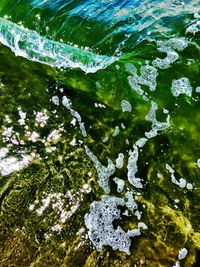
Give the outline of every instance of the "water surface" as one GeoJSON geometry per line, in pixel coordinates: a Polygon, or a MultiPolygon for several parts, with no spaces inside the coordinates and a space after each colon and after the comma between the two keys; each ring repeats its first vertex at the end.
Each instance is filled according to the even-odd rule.
{"type": "Polygon", "coordinates": [[[0,4],[0,144],[0,266],[198,266],[200,246],[199,212],[200,194],[200,144],[199,140],[200,98],[199,52],[200,34],[200,1],[106,1],[75,1],[48,0],[50,1],[27,0],[11,1],[3,0],[0,4]]]}

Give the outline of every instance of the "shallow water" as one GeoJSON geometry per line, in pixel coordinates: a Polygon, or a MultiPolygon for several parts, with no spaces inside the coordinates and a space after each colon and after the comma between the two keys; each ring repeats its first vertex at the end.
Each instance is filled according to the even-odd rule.
{"type": "Polygon", "coordinates": [[[20,0],[16,1],[3,0],[0,4],[0,133],[0,266],[194,266],[198,266],[200,259],[200,230],[199,226],[200,196],[200,144],[199,140],[200,98],[199,52],[200,34],[200,2],[196,1],[66,1],[57,0],[41,1],[20,0]]]}

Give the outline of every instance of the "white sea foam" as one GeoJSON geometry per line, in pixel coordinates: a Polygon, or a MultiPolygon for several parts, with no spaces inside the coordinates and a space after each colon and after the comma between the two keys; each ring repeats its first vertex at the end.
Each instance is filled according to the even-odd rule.
{"type": "Polygon", "coordinates": [[[79,113],[73,109],[71,108],[71,104],[69,99],[65,96],[63,96],[62,101],[63,106],[64,106],[70,111],[72,116],[78,121],[80,129],[84,138],[85,136],[86,138],[87,134],[83,121],[82,123],[82,119],[79,113]]]}
{"type": "Polygon", "coordinates": [[[141,87],[141,85],[145,85],[149,87],[150,91],[155,91],[156,89],[157,83],[156,78],[157,80],[158,73],[157,69],[152,66],[148,65],[141,66],[140,71],[141,75],[140,76],[137,74],[137,70],[133,63],[127,63],[126,65],[126,69],[130,74],[131,72],[132,76],[128,76],[128,79],[129,83],[133,90],[135,90],[138,95],[143,95],[144,91],[141,87]]]}
{"type": "Polygon", "coordinates": [[[147,138],[141,138],[136,142],[136,146],[140,147],[140,148],[144,146],[148,140],[147,138]]]}
{"type": "Polygon", "coordinates": [[[177,80],[174,80],[172,84],[172,88],[171,89],[174,96],[177,97],[181,94],[185,94],[190,97],[192,96],[192,88],[190,84],[189,79],[184,77],[185,78],[181,78],[177,80]]]}
{"type": "Polygon", "coordinates": [[[86,145],[85,148],[86,153],[95,164],[95,165],[97,172],[99,180],[98,182],[100,187],[101,186],[106,193],[110,193],[109,181],[109,177],[114,174],[115,170],[115,166],[110,158],[109,160],[108,158],[108,163],[107,167],[103,166],[98,159],[86,145]]]}
{"type": "Polygon", "coordinates": [[[90,213],[85,215],[85,222],[86,226],[89,230],[88,234],[91,241],[98,251],[102,251],[103,245],[107,245],[111,246],[115,250],[119,250],[128,254],[130,254],[130,249],[131,241],[130,237],[136,236],[140,235],[140,229],[138,228],[125,232],[119,225],[115,230],[113,226],[113,221],[120,218],[120,211],[117,206],[120,205],[124,207],[125,203],[124,199],[107,196],[102,196],[102,201],[100,202],[94,201],[90,206],[90,213]]]}
{"type": "Polygon", "coordinates": [[[95,54],[86,50],[81,49],[65,44],[59,42],[53,41],[41,36],[34,31],[26,29],[11,22],[5,19],[0,18],[0,42],[11,49],[14,52],[16,56],[21,56],[30,60],[43,63],[52,66],[59,68],[78,68],[82,69],[85,73],[93,73],[99,70],[105,68],[118,59],[115,57],[109,57],[105,55],[101,55],[95,54]]]}
{"type": "Polygon", "coordinates": [[[114,181],[117,185],[117,192],[120,193],[123,191],[125,183],[124,180],[121,179],[117,177],[116,177],[112,179],[114,180],[114,181]]]}
{"type": "Polygon", "coordinates": [[[124,112],[131,112],[132,111],[132,107],[130,103],[126,100],[122,100],[121,105],[123,113],[124,112]]]}
{"type": "Polygon", "coordinates": [[[112,135],[114,137],[116,137],[119,133],[120,131],[119,126],[115,126],[115,129],[112,135]]]}
{"type": "Polygon", "coordinates": [[[139,220],[141,219],[141,215],[138,209],[138,206],[133,197],[133,193],[134,192],[128,191],[125,196],[127,196],[125,197],[129,200],[126,202],[126,206],[132,213],[133,211],[133,213],[137,218],[139,220]]]}
{"type": "Polygon", "coordinates": [[[148,138],[150,138],[155,137],[158,133],[158,131],[162,131],[167,129],[170,125],[170,116],[168,113],[167,117],[166,122],[161,122],[157,121],[156,116],[156,111],[158,108],[157,104],[153,101],[151,103],[151,107],[149,112],[145,118],[147,120],[152,122],[152,128],[149,132],[145,132],[145,136],[148,138]]]}
{"type": "Polygon", "coordinates": [[[179,53],[178,55],[177,51],[183,51],[188,45],[187,41],[185,39],[181,38],[172,38],[166,41],[157,41],[158,51],[168,54],[167,55],[164,59],[158,58],[152,61],[153,66],[162,69],[166,69],[170,67],[172,63],[174,63],[179,57],[179,53]]]}
{"type": "Polygon", "coordinates": [[[119,153],[118,156],[118,158],[116,160],[116,167],[120,169],[121,168],[123,167],[124,155],[123,153],[119,153]]]}
{"type": "Polygon", "coordinates": [[[185,186],[188,190],[192,190],[193,189],[193,185],[190,183],[187,184],[186,180],[183,178],[179,178],[181,179],[177,180],[174,174],[175,172],[173,168],[168,164],[166,164],[166,168],[169,172],[171,175],[171,179],[172,183],[173,183],[177,185],[181,188],[185,188],[185,186]]]}
{"type": "Polygon", "coordinates": [[[143,186],[141,182],[141,179],[136,177],[136,172],[137,174],[138,168],[137,163],[139,155],[138,148],[135,144],[133,147],[133,151],[131,150],[129,151],[128,166],[127,164],[128,174],[128,180],[134,187],[139,188],[143,188],[143,186]]]}

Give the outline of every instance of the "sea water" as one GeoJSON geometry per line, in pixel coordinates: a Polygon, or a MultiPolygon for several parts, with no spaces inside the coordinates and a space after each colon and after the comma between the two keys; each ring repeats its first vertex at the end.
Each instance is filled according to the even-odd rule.
{"type": "Polygon", "coordinates": [[[200,228],[199,224],[200,198],[200,140],[199,136],[200,102],[199,90],[200,86],[199,52],[200,40],[200,2],[193,0],[120,1],[96,0],[81,1],[49,0],[1,0],[0,7],[0,189],[0,266],[194,266],[198,266],[200,258],[200,228]]]}

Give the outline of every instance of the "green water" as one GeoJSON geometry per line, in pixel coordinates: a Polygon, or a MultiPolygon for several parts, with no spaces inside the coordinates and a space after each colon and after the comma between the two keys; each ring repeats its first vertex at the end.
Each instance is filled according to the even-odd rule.
{"type": "MultiPolygon", "coordinates": [[[[81,15],[76,17],[73,12],[78,12],[78,5],[76,1],[71,1],[71,5],[65,7],[63,1],[54,1],[38,6],[39,1],[18,1],[18,7],[13,0],[11,8],[5,0],[0,7],[0,32],[0,166],[0,266],[180,266],[198,266],[200,258],[200,227],[199,223],[200,201],[200,143],[199,134],[200,104],[199,45],[200,35],[197,12],[199,3],[187,0],[185,10],[177,4],[174,14],[159,12],[154,5],[155,21],[149,19],[144,11],[147,24],[141,23],[145,28],[132,33],[129,27],[142,19],[142,11],[129,23],[121,18],[113,21],[113,29],[109,24],[111,20],[106,12],[101,18],[93,14],[93,21],[86,19],[81,15]],[[117,235],[119,226],[129,243],[123,246],[120,239],[114,245],[113,236],[117,235]],[[130,39],[121,46],[125,34],[120,29],[124,24],[131,33],[130,39]],[[123,185],[121,191],[117,186],[116,177],[120,178],[123,185]],[[139,235],[127,235],[135,229],[139,231],[139,235]],[[196,30],[192,32],[187,28],[192,25],[196,30]],[[51,31],[48,35],[45,31],[47,25],[51,31]],[[64,23],[64,28],[58,31],[59,25],[64,23]],[[93,25],[94,32],[90,30],[88,24],[93,25]],[[19,21],[23,22],[25,29],[21,27],[19,21]],[[143,140],[145,144],[139,144],[138,140],[143,140]],[[153,32],[147,35],[148,29],[153,32]]],[[[129,1],[123,1],[129,7],[129,1]]]]}

